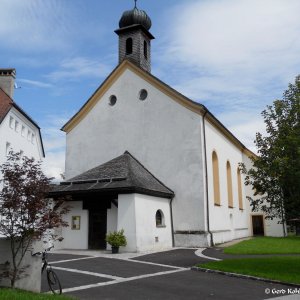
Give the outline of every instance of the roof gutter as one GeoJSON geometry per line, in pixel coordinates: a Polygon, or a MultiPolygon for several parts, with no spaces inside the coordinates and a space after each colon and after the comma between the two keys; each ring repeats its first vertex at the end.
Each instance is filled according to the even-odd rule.
{"type": "Polygon", "coordinates": [[[205,178],[206,197],[206,201],[207,227],[207,232],[209,233],[210,237],[210,246],[212,246],[214,245],[212,232],[210,230],[209,210],[209,202],[208,183],[208,177],[207,162],[206,139],[205,120],[206,114],[210,111],[206,110],[205,109],[202,120],[203,137],[204,149],[204,160],[205,178]]]}

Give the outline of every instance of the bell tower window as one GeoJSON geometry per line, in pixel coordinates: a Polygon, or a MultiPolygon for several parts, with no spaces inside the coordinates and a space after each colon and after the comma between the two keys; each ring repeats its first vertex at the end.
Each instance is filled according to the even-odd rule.
{"type": "Polygon", "coordinates": [[[146,41],[144,39],[144,56],[147,60],[148,58],[148,46],[146,41]]]}
{"type": "Polygon", "coordinates": [[[132,54],[133,42],[132,38],[128,38],[126,41],[126,55],[128,55],[132,54]]]}

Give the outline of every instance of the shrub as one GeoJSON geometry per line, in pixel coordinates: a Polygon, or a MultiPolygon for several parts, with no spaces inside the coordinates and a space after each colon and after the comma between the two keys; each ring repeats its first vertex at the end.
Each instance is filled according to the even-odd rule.
{"type": "Polygon", "coordinates": [[[106,235],[106,242],[112,246],[112,247],[116,247],[125,246],[127,245],[127,241],[125,236],[124,233],[124,229],[122,229],[119,231],[110,232],[110,233],[106,235]]]}

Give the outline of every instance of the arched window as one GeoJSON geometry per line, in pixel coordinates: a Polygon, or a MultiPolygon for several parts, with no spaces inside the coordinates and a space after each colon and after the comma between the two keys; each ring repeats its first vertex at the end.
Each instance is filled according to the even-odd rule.
{"type": "Polygon", "coordinates": [[[157,210],[155,217],[156,222],[156,226],[158,227],[166,225],[164,223],[164,215],[162,211],[161,210],[157,210]]]}
{"type": "Polygon", "coordinates": [[[215,151],[213,151],[212,155],[213,173],[213,178],[214,196],[214,204],[216,205],[220,205],[220,191],[219,174],[219,168],[218,159],[217,155],[215,151]]]}
{"type": "Polygon", "coordinates": [[[228,160],[226,165],[227,177],[227,185],[228,201],[228,207],[233,208],[233,198],[232,185],[232,181],[231,166],[229,161],[228,160]]]}
{"type": "Polygon", "coordinates": [[[133,45],[133,41],[132,38],[128,38],[126,41],[126,55],[132,54],[133,45]]]}
{"type": "Polygon", "coordinates": [[[243,210],[243,204],[242,187],[242,182],[241,173],[239,168],[237,168],[237,173],[238,193],[239,209],[243,210]]]}
{"type": "Polygon", "coordinates": [[[147,60],[148,58],[148,46],[146,41],[144,39],[144,56],[147,60]]]}

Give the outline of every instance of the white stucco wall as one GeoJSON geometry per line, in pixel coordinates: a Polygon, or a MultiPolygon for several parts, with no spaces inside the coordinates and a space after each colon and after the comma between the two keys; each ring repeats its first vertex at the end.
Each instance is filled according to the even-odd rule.
{"type": "Polygon", "coordinates": [[[139,252],[151,250],[159,250],[172,248],[172,237],[171,220],[169,199],[161,198],[138,194],[135,194],[135,201],[136,213],[137,251],[139,252]],[[164,218],[163,227],[156,226],[156,221],[155,217],[158,210],[160,210],[163,214],[164,218]]]}
{"type": "Polygon", "coordinates": [[[137,251],[137,245],[136,218],[135,199],[135,195],[133,194],[118,195],[118,211],[117,230],[124,229],[124,233],[126,237],[127,241],[127,246],[123,248],[122,246],[122,251],[135,252],[137,251]]]}
{"type": "Polygon", "coordinates": [[[173,209],[174,229],[180,231],[205,231],[205,225],[203,193],[203,173],[201,145],[201,120],[200,116],[184,107],[131,71],[127,69],[103,96],[81,122],[67,134],[66,167],[66,177],[69,178],[108,161],[122,154],[127,150],[134,156],[160,180],[175,192],[175,197],[173,201],[173,209]],[[141,89],[146,89],[149,97],[144,101],[139,100],[138,96],[141,89]],[[109,106],[109,98],[113,93],[118,99],[116,105],[109,106]]]}
{"type": "Polygon", "coordinates": [[[35,126],[14,108],[11,109],[4,119],[0,125],[0,164],[6,161],[6,146],[8,142],[11,146],[11,149],[15,152],[23,151],[24,155],[26,156],[35,158],[37,160],[42,160],[43,156],[40,137],[38,128],[35,126]],[[12,126],[10,126],[10,116],[13,120],[12,126]],[[25,128],[22,135],[22,125],[25,128]],[[16,121],[18,124],[17,128],[15,128],[16,121]],[[27,135],[29,131],[29,136],[27,135]]]}
{"type": "MultiPolygon", "coordinates": [[[[112,202],[111,204],[111,208],[109,209],[107,209],[107,233],[112,232],[117,230],[118,214],[118,209],[112,202]]],[[[110,249],[110,246],[109,247],[110,249]]]]}
{"type": "Polygon", "coordinates": [[[172,249],[171,219],[170,212],[169,199],[161,198],[138,194],[129,194],[127,195],[119,195],[118,200],[118,230],[123,229],[128,243],[126,247],[122,248],[122,251],[139,252],[153,250],[172,249]],[[164,226],[160,227],[156,227],[156,221],[155,217],[157,210],[162,210],[164,217],[164,226]]]}
{"type": "Polygon", "coordinates": [[[210,229],[213,234],[213,239],[214,243],[220,243],[235,239],[244,237],[249,235],[248,222],[249,214],[248,207],[246,204],[246,195],[244,183],[242,186],[243,204],[243,210],[239,210],[237,172],[238,164],[243,161],[243,156],[242,151],[220,133],[211,123],[206,120],[205,122],[207,155],[208,188],[210,223],[210,229]],[[219,165],[220,195],[220,206],[215,206],[214,201],[213,176],[212,154],[214,150],[217,153],[219,165]],[[227,178],[226,165],[229,160],[231,167],[233,200],[233,208],[228,208],[227,178]]]}
{"type": "Polygon", "coordinates": [[[82,201],[71,201],[67,203],[71,208],[70,212],[63,217],[64,221],[68,222],[69,227],[62,227],[62,235],[65,239],[60,243],[55,244],[56,249],[60,248],[69,249],[88,249],[88,229],[89,225],[88,220],[88,210],[82,210],[82,201]],[[72,216],[80,216],[80,230],[76,230],[72,229],[72,216]]]}

